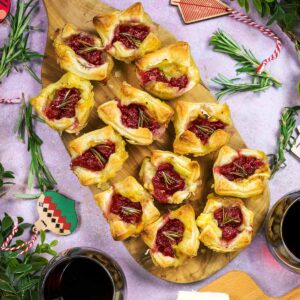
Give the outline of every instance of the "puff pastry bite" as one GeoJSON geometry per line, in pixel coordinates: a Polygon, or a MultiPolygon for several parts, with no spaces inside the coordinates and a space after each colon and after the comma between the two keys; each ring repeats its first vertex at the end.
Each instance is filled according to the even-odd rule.
{"type": "Polygon", "coordinates": [[[165,203],[180,204],[182,201],[187,199],[194,194],[200,183],[200,167],[198,162],[190,160],[189,158],[183,156],[179,156],[171,152],[158,150],[153,150],[151,156],[144,159],[139,175],[145,187],[159,203],[165,203]]]}
{"type": "Polygon", "coordinates": [[[41,90],[40,94],[36,97],[30,100],[31,104],[42,119],[44,119],[47,124],[54,129],[61,132],[64,131],[68,133],[73,133],[78,134],[81,129],[85,127],[91,111],[94,105],[94,100],[93,87],[89,81],[81,78],[71,73],[66,73],[56,82],[49,85],[45,88],[41,90]]]}
{"type": "Polygon", "coordinates": [[[192,154],[195,156],[203,156],[217,150],[227,143],[230,137],[229,131],[232,124],[229,108],[226,104],[208,103],[197,103],[178,101],[175,107],[174,125],[176,134],[176,137],[173,145],[175,153],[182,154],[192,154]]]}
{"type": "Polygon", "coordinates": [[[144,56],[136,62],[136,71],[138,79],[142,87],[150,93],[162,99],[172,99],[180,96],[193,88],[196,84],[200,82],[200,77],[199,72],[191,55],[189,45],[185,42],[178,42],[144,56]]]}
{"type": "Polygon", "coordinates": [[[138,2],[129,7],[123,11],[115,11],[109,14],[95,16],[93,22],[96,29],[109,53],[115,58],[128,63],[129,62],[159,48],[161,43],[157,36],[157,27],[153,23],[150,17],[144,10],[142,4],[138,2]]]}
{"type": "Polygon", "coordinates": [[[232,252],[244,248],[251,243],[253,232],[253,220],[254,216],[253,212],[246,208],[242,200],[235,198],[228,198],[217,196],[209,193],[207,202],[203,212],[197,219],[196,222],[200,229],[200,241],[205,244],[209,248],[218,252],[232,252]]]}
{"type": "Polygon", "coordinates": [[[68,146],[69,151],[72,157],[72,160],[70,166],[83,185],[90,185],[97,184],[99,186],[115,176],[117,172],[121,169],[123,164],[129,156],[125,149],[125,143],[120,135],[115,132],[112,127],[108,126],[100,129],[95,130],[83,135],[78,138],[71,141],[68,146]]]}
{"type": "Polygon", "coordinates": [[[270,171],[266,154],[261,151],[250,149],[244,149],[234,150],[228,146],[224,146],[220,150],[218,157],[213,167],[214,185],[215,192],[220,195],[229,196],[233,196],[242,198],[246,198],[262,194],[267,184],[267,181],[270,176],[270,171]]]}
{"type": "Polygon", "coordinates": [[[107,190],[95,195],[95,199],[102,211],[110,226],[112,235],[115,240],[123,240],[129,237],[138,235],[144,228],[146,226],[156,221],[160,216],[158,209],[154,206],[152,196],[145,191],[143,187],[138,183],[134,177],[128,176],[123,180],[107,190]]]}
{"type": "Polygon", "coordinates": [[[113,60],[110,55],[107,54],[100,39],[94,35],[80,30],[71,24],[66,24],[63,28],[58,30],[55,34],[54,42],[53,43],[55,51],[57,55],[57,61],[61,68],[89,80],[95,80],[100,81],[106,79],[110,73],[114,65],[113,60]]]}
{"type": "Polygon", "coordinates": [[[190,204],[186,204],[177,209],[166,214],[159,219],[157,221],[146,227],[142,233],[142,238],[147,245],[154,264],[164,268],[169,267],[176,267],[182,264],[187,258],[196,256],[199,248],[199,231],[196,225],[195,218],[195,213],[193,208],[190,204]]]}
{"type": "Polygon", "coordinates": [[[129,141],[129,143],[143,145],[149,145],[155,140],[159,140],[164,133],[174,113],[172,108],[163,102],[145,92],[135,88],[123,81],[119,95],[119,99],[106,102],[98,107],[98,115],[105,123],[110,125],[129,141]]]}

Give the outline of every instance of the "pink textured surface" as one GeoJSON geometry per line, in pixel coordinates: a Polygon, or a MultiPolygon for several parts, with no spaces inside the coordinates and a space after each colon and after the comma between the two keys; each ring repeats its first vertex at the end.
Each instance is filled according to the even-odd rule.
{"type": "MultiPolygon", "coordinates": [[[[262,230],[257,236],[249,248],[222,270],[210,278],[199,283],[182,285],[173,284],[156,278],[140,267],[130,256],[122,243],[113,241],[110,235],[109,229],[88,188],[81,186],[75,176],[69,169],[69,157],[57,133],[42,124],[37,124],[37,131],[44,141],[43,150],[45,160],[58,182],[59,191],[76,200],[80,223],[75,233],[67,237],[60,237],[57,249],[61,250],[70,247],[81,245],[99,248],[113,256],[120,264],[125,272],[128,283],[128,299],[167,300],[176,299],[176,293],[180,290],[195,290],[227,272],[236,269],[248,272],[266,292],[273,296],[279,296],[300,284],[300,277],[281,267],[269,253],[262,230]]],[[[285,106],[299,104],[296,92],[296,83],[299,78],[299,65],[292,45],[286,37],[281,34],[279,28],[274,25],[273,29],[280,35],[284,45],[280,57],[268,67],[274,76],[283,81],[283,87],[278,90],[272,89],[260,94],[247,93],[225,98],[231,109],[235,124],[249,147],[260,149],[268,153],[274,152],[276,145],[275,137],[278,131],[278,121],[281,109],[285,106]]],[[[175,34],[179,40],[184,40],[190,43],[195,60],[200,70],[203,81],[212,89],[213,85],[210,79],[220,73],[234,78],[234,63],[230,58],[212,51],[207,42],[214,31],[221,28],[249,48],[261,59],[266,57],[274,50],[274,42],[255,30],[228,17],[223,17],[189,25],[183,24],[176,7],[169,5],[169,0],[157,1],[143,0],[143,4],[154,20],[175,34]]],[[[18,192],[27,192],[26,187],[29,159],[26,147],[17,140],[13,132],[19,109],[18,105],[0,105],[0,160],[6,168],[16,173],[16,183],[0,201],[0,214],[7,212],[13,215],[23,215],[28,222],[33,222],[38,218],[34,200],[15,200],[11,194],[18,192]]],[[[299,188],[300,173],[299,160],[287,154],[287,167],[275,176],[270,185],[273,203],[286,193],[299,188]]],[[[17,98],[24,92],[26,97],[35,96],[41,88],[27,73],[14,72],[0,84],[0,97],[17,98]]],[[[42,52],[45,44],[46,32],[36,33],[32,34],[30,45],[35,49],[42,52]]],[[[47,29],[47,19],[43,6],[32,22],[35,26],[40,24],[43,29],[47,29]]],[[[132,0],[112,0],[106,2],[112,6],[122,9],[133,3],[132,0]]],[[[8,30],[8,24],[0,24],[0,45],[6,37],[8,30]]],[[[48,240],[58,237],[48,233],[48,240]]],[[[261,20],[256,14],[250,14],[254,19],[261,20]]],[[[34,68],[39,72],[41,67],[37,63],[34,68]]]]}

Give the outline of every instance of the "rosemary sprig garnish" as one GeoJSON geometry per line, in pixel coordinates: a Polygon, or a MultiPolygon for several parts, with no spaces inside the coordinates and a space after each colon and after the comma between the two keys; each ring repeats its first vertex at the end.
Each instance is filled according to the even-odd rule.
{"type": "Polygon", "coordinates": [[[210,44],[213,45],[213,50],[217,52],[223,53],[228,55],[236,61],[238,67],[236,70],[237,74],[245,73],[251,78],[251,82],[235,82],[241,78],[228,79],[228,78],[224,76],[219,74],[218,77],[214,78],[213,81],[221,86],[221,91],[216,94],[218,100],[227,94],[234,94],[240,92],[250,91],[255,92],[263,91],[273,86],[277,88],[281,86],[281,84],[278,80],[271,76],[268,72],[264,71],[260,73],[257,73],[256,70],[260,63],[259,61],[250,50],[248,50],[243,46],[238,45],[236,41],[231,38],[228,34],[221,30],[216,31],[210,40],[210,44]]]}
{"type": "Polygon", "coordinates": [[[164,231],[163,234],[165,236],[169,239],[173,241],[175,241],[176,238],[179,238],[183,235],[178,232],[174,231],[164,231]]]}
{"type": "Polygon", "coordinates": [[[280,124],[280,134],[278,138],[278,145],[277,154],[269,154],[269,163],[271,171],[271,177],[273,177],[275,173],[285,166],[285,162],[286,160],[285,155],[285,151],[289,151],[295,142],[295,137],[293,136],[296,125],[296,121],[295,117],[300,109],[300,106],[295,106],[291,107],[285,107],[281,115],[280,124]]]}
{"type": "Polygon", "coordinates": [[[247,177],[248,174],[247,173],[245,169],[241,166],[235,162],[233,162],[233,165],[237,167],[239,171],[240,172],[230,172],[230,174],[234,174],[238,176],[243,178],[247,177]]]}
{"type": "Polygon", "coordinates": [[[96,50],[101,50],[101,47],[99,47],[94,44],[81,40],[77,40],[78,42],[84,46],[86,47],[78,51],[79,53],[83,53],[90,52],[96,50]]]}
{"type": "Polygon", "coordinates": [[[33,60],[43,58],[44,56],[34,51],[27,47],[27,44],[30,32],[33,28],[29,26],[30,21],[33,13],[36,9],[39,2],[35,0],[29,0],[26,4],[23,0],[18,0],[17,2],[15,14],[13,15],[9,15],[10,23],[10,31],[8,39],[0,50],[0,80],[9,75],[14,66],[18,64],[23,64],[25,69],[34,79],[40,83],[40,79],[31,68],[28,63],[33,60]]]}
{"type": "Polygon", "coordinates": [[[140,40],[129,34],[124,32],[120,32],[122,33],[119,33],[119,35],[126,37],[131,43],[137,47],[139,47],[140,46],[142,42],[140,40]]]}
{"type": "Polygon", "coordinates": [[[20,114],[17,123],[15,127],[15,133],[17,133],[18,138],[23,142],[25,142],[25,134],[27,131],[27,148],[31,155],[31,161],[29,171],[28,180],[27,184],[29,189],[32,189],[33,185],[34,178],[36,178],[39,187],[42,191],[55,188],[56,182],[51,173],[45,164],[41,150],[41,145],[44,143],[36,133],[33,127],[33,120],[34,116],[32,112],[32,108],[31,104],[26,105],[24,97],[24,94],[22,94],[22,100],[23,102],[20,109],[20,114]]]}
{"type": "Polygon", "coordinates": [[[145,124],[149,125],[151,121],[150,120],[148,116],[144,113],[142,109],[137,109],[139,110],[138,123],[138,127],[143,127],[144,125],[145,124]]]}
{"type": "Polygon", "coordinates": [[[72,97],[76,96],[74,95],[76,94],[70,95],[69,95],[71,91],[71,89],[69,89],[66,93],[64,97],[64,98],[61,103],[56,106],[58,108],[62,108],[69,104],[72,100],[72,97]]]}
{"type": "Polygon", "coordinates": [[[91,151],[101,164],[104,165],[106,163],[106,159],[102,156],[100,152],[99,153],[96,149],[92,148],[91,147],[91,151]]]}
{"type": "Polygon", "coordinates": [[[212,134],[214,131],[211,127],[203,125],[196,125],[197,128],[202,132],[207,135],[212,134]]]}
{"type": "Polygon", "coordinates": [[[124,205],[121,209],[124,214],[127,215],[131,215],[138,214],[142,211],[141,210],[131,207],[125,206],[124,205]]]}
{"type": "Polygon", "coordinates": [[[221,225],[224,225],[230,223],[239,223],[240,221],[236,219],[232,218],[229,217],[229,213],[225,212],[225,208],[223,206],[222,208],[222,220],[221,225]]]}
{"type": "Polygon", "coordinates": [[[166,185],[168,186],[175,182],[174,178],[173,178],[168,174],[164,171],[161,172],[161,173],[163,177],[163,179],[166,185]]]}

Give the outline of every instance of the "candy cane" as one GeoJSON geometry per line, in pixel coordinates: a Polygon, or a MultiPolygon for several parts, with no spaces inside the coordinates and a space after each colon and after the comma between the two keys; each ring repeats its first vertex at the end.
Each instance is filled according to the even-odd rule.
{"type": "Polygon", "coordinates": [[[0,248],[0,251],[17,251],[20,249],[24,248],[23,250],[18,253],[18,255],[20,255],[27,252],[32,246],[36,240],[37,239],[38,231],[35,227],[33,227],[32,232],[33,232],[32,236],[30,240],[25,242],[20,245],[12,247],[7,247],[9,243],[13,238],[15,234],[16,234],[18,230],[18,227],[14,222],[13,227],[11,233],[9,234],[5,240],[0,248]]]}

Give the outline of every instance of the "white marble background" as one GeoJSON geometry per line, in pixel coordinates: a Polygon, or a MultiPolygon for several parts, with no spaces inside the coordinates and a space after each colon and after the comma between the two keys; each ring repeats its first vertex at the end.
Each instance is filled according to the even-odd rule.
{"type": "MultiPolygon", "coordinates": [[[[69,157],[57,133],[42,124],[37,124],[37,132],[44,141],[43,152],[47,164],[58,182],[58,190],[76,200],[80,223],[75,233],[67,237],[62,237],[56,249],[60,250],[77,245],[83,245],[99,248],[113,256],[120,264],[125,272],[128,283],[128,300],[144,299],[151,300],[175,300],[177,291],[197,289],[227,272],[236,269],[248,272],[266,292],[273,296],[280,296],[300,284],[300,276],[292,273],[278,264],[270,254],[262,230],[256,237],[251,245],[226,267],[210,278],[198,283],[181,285],[170,283],[154,277],[138,265],[127,252],[122,243],[113,241],[109,233],[109,229],[88,188],[81,186],[69,168],[69,157]]],[[[276,25],[272,27],[281,38],[284,45],[280,57],[268,67],[273,75],[282,81],[283,87],[277,90],[271,89],[261,94],[245,93],[225,98],[231,109],[235,125],[245,140],[249,147],[260,149],[268,153],[274,152],[276,148],[276,138],[278,131],[278,121],[281,110],[284,106],[300,104],[296,91],[296,83],[300,76],[299,65],[292,45],[276,25]]],[[[208,43],[209,39],[214,31],[221,28],[230,34],[238,41],[251,49],[262,60],[274,50],[274,42],[257,31],[228,17],[224,17],[184,26],[175,6],[169,5],[169,0],[142,0],[143,4],[154,20],[175,34],[179,40],[184,40],[190,43],[195,60],[200,70],[203,81],[211,88],[213,87],[210,79],[220,73],[234,77],[234,62],[226,56],[213,52],[208,43]]],[[[29,156],[24,145],[19,142],[13,134],[13,129],[18,115],[19,105],[0,105],[0,160],[7,169],[14,171],[16,175],[15,184],[5,196],[0,199],[0,214],[7,212],[13,215],[23,215],[28,222],[33,222],[38,218],[34,200],[15,200],[11,195],[16,192],[26,192],[26,184],[29,162],[29,156]]],[[[299,160],[287,153],[287,167],[278,173],[270,183],[272,204],[284,194],[299,188],[300,178],[299,160]]],[[[34,96],[39,92],[40,86],[28,74],[14,72],[0,84],[0,97],[17,98],[24,92],[27,97],[34,96]]],[[[45,31],[41,33],[34,33],[31,38],[30,47],[42,52],[45,46],[47,18],[42,4],[32,23],[41,26],[45,31]]],[[[117,8],[122,9],[132,4],[134,0],[106,0],[107,3],[117,8]]],[[[0,24],[0,45],[7,36],[8,24],[0,24]]],[[[261,22],[259,17],[253,12],[252,17],[261,22]]],[[[48,233],[48,240],[58,237],[48,233]]],[[[41,65],[37,64],[35,68],[39,73],[41,65]]]]}

